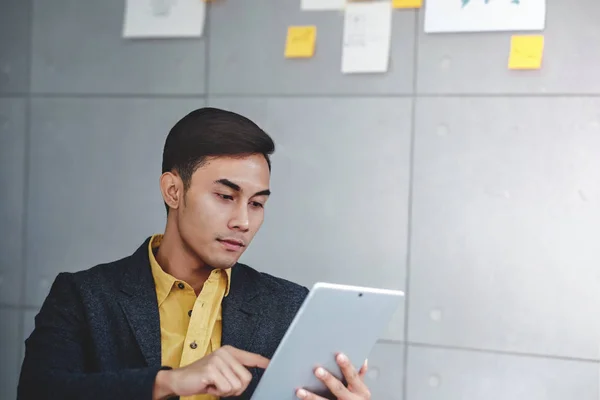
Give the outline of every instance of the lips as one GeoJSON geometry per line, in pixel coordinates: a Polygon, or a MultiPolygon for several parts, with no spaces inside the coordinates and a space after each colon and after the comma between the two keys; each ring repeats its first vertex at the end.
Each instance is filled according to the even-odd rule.
{"type": "Polygon", "coordinates": [[[244,243],[242,241],[234,239],[219,239],[219,241],[226,243],[233,244],[231,245],[236,245],[242,247],[244,246],[244,243]]]}
{"type": "Polygon", "coordinates": [[[245,246],[243,242],[239,240],[235,239],[218,239],[219,242],[222,243],[227,250],[234,251],[238,250],[244,247],[245,246]]]}

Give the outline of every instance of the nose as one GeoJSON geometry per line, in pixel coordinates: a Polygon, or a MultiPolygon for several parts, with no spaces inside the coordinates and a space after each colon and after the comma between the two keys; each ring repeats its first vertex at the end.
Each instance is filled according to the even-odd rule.
{"type": "Polygon", "coordinates": [[[230,220],[229,227],[230,229],[234,229],[242,231],[248,231],[249,227],[249,219],[247,206],[244,204],[238,207],[235,213],[230,220]]]}

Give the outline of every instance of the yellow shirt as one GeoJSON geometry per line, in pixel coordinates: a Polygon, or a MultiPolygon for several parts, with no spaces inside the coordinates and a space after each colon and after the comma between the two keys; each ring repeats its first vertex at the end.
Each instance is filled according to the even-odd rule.
{"type": "MultiPolygon", "coordinates": [[[[162,365],[174,368],[185,366],[209,354],[221,346],[222,323],[221,310],[221,303],[224,296],[228,294],[231,276],[231,270],[213,270],[204,284],[200,293],[197,297],[194,290],[188,283],[176,279],[161,268],[154,255],[153,249],[158,248],[162,239],[162,235],[153,235],[148,248],[152,273],[155,283],[160,319],[162,365]]],[[[208,394],[189,397],[182,397],[181,400],[215,400],[219,398],[208,394]]]]}

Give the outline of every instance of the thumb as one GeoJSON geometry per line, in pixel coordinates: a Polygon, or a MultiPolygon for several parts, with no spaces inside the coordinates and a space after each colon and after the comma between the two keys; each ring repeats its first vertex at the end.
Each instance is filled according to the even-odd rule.
{"type": "Polygon", "coordinates": [[[362,379],[366,375],[368,368],[368,359],[366,359],[359,371],[359,375],[362,379]]]}

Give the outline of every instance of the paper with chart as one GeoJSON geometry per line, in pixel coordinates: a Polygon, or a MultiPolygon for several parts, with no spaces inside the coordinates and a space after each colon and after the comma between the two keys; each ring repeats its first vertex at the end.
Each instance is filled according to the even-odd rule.
{"type": "Polygon", "coordinates": [[[454,32],[514,31],[536,31],[545,29],[546,9],[546,0],[427,0],[425,6],[425,33],[454,32]]]}
{"type": "Polygon", "coordinates": [[[381,73],[388,71],[391,37],[392,15],[392,4],[388,1],[372,1],[365,2],[348,3],[345,10],[342,57],[342,73],[381,73]]]}
{"type": "Polygon", "coordinates": [[[301,0],[301,10],[308,11],[314,11],[337,10],[343,10],[346,4],[346,0],[301,0]]]}
{"type": "Polygon", "coordinates": [[[201,37],[203,33],[206,8],[205,0],[126,0],[123,29],[123,37],[128,38],[169,38],[192,37],[201,37]]]}

